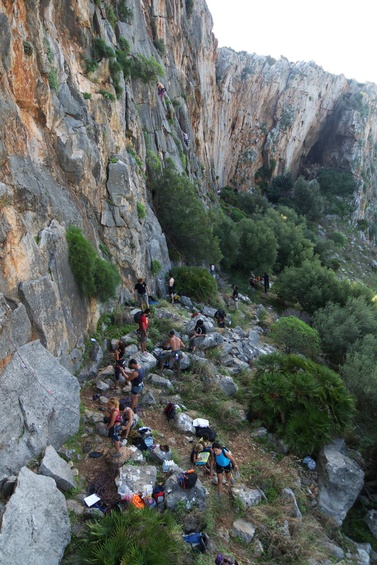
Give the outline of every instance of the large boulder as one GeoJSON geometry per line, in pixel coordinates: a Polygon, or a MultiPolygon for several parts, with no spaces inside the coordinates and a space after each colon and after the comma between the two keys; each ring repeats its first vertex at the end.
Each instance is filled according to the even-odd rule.
{"type": "Polygon", "coordinates": [[[177,506],[184,504],[187,510],[191,510],[195,507],[202,511],[205,511],[206,505],[206,491],[199,479],[197,481],[194,487],[190,489],[183,489],[179,483],[177,474],[174,474],[168,478],[165,484],[165,500],[166,508],[172,511],[176,510],[177,506]]]}
{"type": "Polygon", "coordinates": [[[142,492],[144,487],[147,486],[155,487],[157,475],[157,467],[149,465],[143,466],[125,465],[119,469],[119,478],[117,482],[118,486],[126,485],[133,493],[142,492]]]}
{"type": "Polygon", "coordinates": [[[34,563],[40,565],[58,565],[61,561],[66,547],[70,541],[71,535],[71,529],[65,497],[57,488],[54,480],[34,473],[24,466],[19,474],[15,491],[7,504],[3,517],[0,535],[0,564],[20,563],[27,565],[34,563]]]}
{"type": "Polygon", "coordinates": [[[57,449],[70,437],[78,431],[80,419],[80,390],[78,381],[43,347],[39,341],[33,341],[20,347],[5,367],[0,382],[0,434],[1,438],[0,455],[0,477],[17,474],[20,468],[39,455],[49,444],[57,449]]]}
{"type": "Polygon", "coordinates": [[[318,484],[319,488],[318,501],[318,508],[325,514],[333,518],[340,527],[348,511],[354,503],[363,486],[364,480],[364,473],[358,464],[340,451],[341,445],[335,443],[325,446],[321,451],[318,460],[318,484]]]}
{"type": "Polygon", "coordinates": [[[26,312],[25,306],[21,304],[16,305],[12,302],[7,301],[0,292],[0,360],[3,360],[13,353],[19,347],[27,343],[30,338],[31,332],[31,324],[26,312]]]}
{"type": "Polygon", "coordinates": [[[172,420],[177,428],[182,432],[185,433],[190,433],[195,434],[196,431],[194,426],[193,425],[193,419],[187,414],[182,412],[178,412],[175,416],[174,420],[172,420]]]}
{"type": "Polygon", "coordinates": [[[68,465],[56,452],[52,446],[47,446],[44,456],[39,469],[40,474],[54,479],[59,489],[65,491],[76,487],[75,479],[71,469],[68,465]]]}

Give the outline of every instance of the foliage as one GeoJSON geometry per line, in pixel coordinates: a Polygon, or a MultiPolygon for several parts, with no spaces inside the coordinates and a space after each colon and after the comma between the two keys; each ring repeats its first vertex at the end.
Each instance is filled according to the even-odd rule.
{"type": "Polygon", "coordinates": [[[86,59],[85,60],[87,66],[86,69],[87,74],[88,73],[95,72],[98,68],[99,65],[98,62],[88,58],[86,59]]]}
{"type": "Polygon", "coordinates": [[[101,38],[96,37],[93,41],[92,55],[94,60],[100,60],[103,58],[110,58],[115,57],[115,53],[112,47],[111,47],[101,38]]]}
{"type": "Polygon", "coordinates": [[[120,278],[116,266],[98,257],[93,245],[88,241],[82,233],[81,229],[75,226],[71,226],[67,228],[66,235],[68,246],[69,261],[74,277],[79,288],[84,296],[98,298],[101,302],[105,302],[111,297],[115,296],[116,288],[120,281],[120,278]]]}
{"type": "Polygon", "coordinates": [[[127,78],[132,75],[131,74],[132,64],[132,60],[128,55],[128,53],[126,49],[120,49],[116,50],[117,61],[118,63],[121,67],[124,77],[127,78]]]}
{"type": "Polygon", "coordinates": [[[57,74],[55,68],[52,67],[49,72],[48,78],[49,82],[50,88],[57,93],[59,88],[57,74]]]}
{"type": "Polygon", "coordinates": [[[336,245],[343,246],[347,243],[347,239],[345,235],[339,232],[333,232],[329,234],[328,238],[333,241],[336,245]]]}
{"type": "Polygon", "coordinates": [[[123,69],[122,65],[115,59],[111,57],[109,65],[109,69],[112,80],[113,85],[116,92],[117,98],[118,98],[122,95],[123,89],[120,84],[120,73],[123,69]]]}
{"type": "Polygon", "coordinates": [[[163,38],[157,38],[153,43],[156,49],[162,57],[163,56],[164,56],[166,52],[166,47],[163,38]]]}
{"type": "Polygon", "coordinates": [[[113,29],[114,28],[117,21],[117,16],[112,6],[107,3],[105,3],[105,9],[106,17],[113,29]]]}
{"type": "Polygon", "coordinates": [[[350,424],[354,409],[354,400],[347,390],[341,378],[334,372],[303,357],[296,355],[275,354],[263,356],[257,364],[257,371],[250,385],[250,414],[254,417],[259,417],[273,430],[281,436],[293,452],[300,456],[317,452],[329,439],[346,428],[350,424]],[[314,435],[313,429],[317,430],[314,435]]]}
{"type": "Polygon", "coordinates": [[[100,89],[98,92],[98,94],[100,94],[107,100],[111,101],[115,101],[116,98],[115,97],[111,92],[104,89],[100,89]]]}
{"type": "Polygon", "coordinates": [[[144,204],[140,203],[142,202],[137,202],[137,209],[139,220],[141,220],[145,219],[146,215],[146,210],[144,204]]]}
{"type": "Polygon", "coordinates": [[[324,307],[329,300],[335,303],[345,304],[347,297],[342,295],[342,283],[337,278],[333,271],[322,266],[318,260],[307,260],[299,267],[292,267],[284,269],[275,285],[275,289],[279,297],[287,301],[293,302],[298,302],[308,313],[312,314],[320,308],[324,307]]]}
{"type": "Polygon", "coordinates": [[[347,352],[351,345],[368,334],[373,334],[377,332],[377,313],[376,306],[367,302],[363,296],[355,298],[350,298],[345,305],[335,304],[331,302],[319,310],[314,314],[313,323],[320,336],[323,349],[334,363],[340,363],[344,361],[347,352]]]}
{"type": "Polygon", "coordinates": [[[126,0],[120,0],[119,4],[118,5],[118,16],[120,21],[126,23],[133,18],[133,10],[127,6],[126,0]]]}
{"type": "Polygon", "coordinates": [[[240,241],[239,233],[237,229],[237,224],[228,216],[218,211],[211,213],[214,229],[214,235],[218,238],[221,252],[223,256],[222,262],[222,266],[226,269],[230,270],[234,262],[236,256],[237,258],[240,241]]]}
{"type": "Polygon", "coordinates": [[[206,302],[209,300],[214,298],[217,292],[217,287],[216,282],[209,272],[205,269],[197,267],[174,267],[172,270],[175,281],[175,285],[180,294],[186,295],[195,300],[206,302]]]}
{"type": "Polygon", "coordinates": [[[119,36],[118,41],[119,47],[127,56],[130,52],[130,50],[131,50],[129,41],[123,36],[119,36]]]}
{"type": "Polygon", "coordinates": [[[293,204],[297,212],[305,216],[309,221],[314,222],[318,221],[321,216],[324,204],[320,189],[318,182],[314,180],[307,182],[303,177],[299,177],[294,185],[293,200],[293,204]]]}
{"type": "Polygon", "coordinates": [[[194,4],[194,0],[185,0],[186,12],[188,17],[190,17],[192,15],[194,4]]]}
{"type": "Polygon", "coordinates": [[[279,319],[271,328],[271,339],[277,344],[284,347],[287,353],[295,352],[297,353],[301,353],[307,356],[312,357],[318,354],[320,350],[320,339],[317,331],[301,320],[293,316],[287,316],[279,319]]]}
{"type": "Polygon", "coordinates": [[[246,273],[250,273],[250,271],[261,272],[271,270],[277,257],[277,241],[274,234],[262,219],[258,220],[244,219],[238,223],[237,230],[239,234],[239,245],[238,254],[234,266],[238,269],[246,273]]]}
{"type": "Polygon", "coordinates": [[[31,43],[27,41],[23,41],[23,47],[25,55],[30,56],[32,56],[33,52],[33,48],[31,43]]]}
{"type": "Polygon", "coordinates": [[[90,100],[92,98],[92,94],[87,92],[83,92],[83,98],[86,100],[90,100]]]}
{"type": "Polygon", "coordinates": [[[184,256],[187,261],[198,262],[204,261],[217,263],[222,259],[218,241],[213,233],[213,229],[209,214],[205,210],[196,193],[195,187],[185,173],[179,174],[172,161],[168,160],[162,174],[158,175],[152,185],[152,189],[155,193],[154,203],[157,216],[168,239],[168,243],[184,256]]]}
{"type": "Polygon", "coordinates": [[[151,274],[153,275],[157,275],[161,272],[162,266],[159,260],[153,259],[152,258],[151,265],[151,274]]]}
{"type": "Polygon", "coordinates": [[[159,77],[164,77],[164,70],[154,57],[147,58],[140,54],[138,54],[134,60],[132,66],[131,70],[131,74],[132,78],[141,80],[146,84],[150,84],[156,82],[159,77]]]}
{"type": "Polygon", "coordinates": [[[268,187],[266,188],[265,193],[269,201],[273,203],[286,202],[291,196],[293,185],[291,174],[289,172],[275,177],[274,177],[268,187]]]}
{"type": "Polygon", "coordinates": [[[137,509],[130,505],[125,512],[113,512],[89,524],[86,534],[82,541],[80,551],[82,562],[88,565],[108,565],[123,564],[142,565],[146,564],[161,565],[168,563],[182,564],[187,563],[188,555],[188,546],[183,540],[180,529],[176,522],[172,513],[168,512],[161,513],[151,509],[137,509]]]}
{"type": "Polygon", "coordinates": [[[325,211],[329,214],[336,214],[343,217],[351,211],[351,198],[356,189],[355,180],[350,172],[338,169],[323,169],[318,176],[318,181],[320,185],[320,188],[325,200],[325,211]]]}
{"type": "Polygon", "coordinates": [[[370,334],[366,334],[362,338],[351,345],[348,349],[344,364],[340,369],[341,374],[348,387],[356,397],[363,418],[373,419],[377,411],[377,336],[370,334]]]}

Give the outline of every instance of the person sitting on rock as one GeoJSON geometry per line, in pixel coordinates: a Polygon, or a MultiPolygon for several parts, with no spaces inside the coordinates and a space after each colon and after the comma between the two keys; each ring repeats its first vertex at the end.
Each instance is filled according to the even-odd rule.
{"type": "Polygon", "coordinates": [[[195,353],[196,349],[206,336],[206,328],[202,319],[199,319],[196,323],[194,330],[194,333],[189,342],[189,346],[191,351],[195,353]]]}
{"type": "Polygon", "coordinates": [[[218,327],[223,328],[225,327],[225,322],[226,314],[224,310],[220,309],[219,309],[215,312],[214,316],[214,320],[215,319],[218,325],[218,327]]]}
{"type": "Polygon", "coordinates": [[[121,431],[124,436],[125,439],[128,439],[129,433],[132,428],[135,427],[136,423],[136,419],[135,418],[136,416],[131,408],[132,407],[125,407],[125,408],[121,414],[122,420],[121,431]]]}

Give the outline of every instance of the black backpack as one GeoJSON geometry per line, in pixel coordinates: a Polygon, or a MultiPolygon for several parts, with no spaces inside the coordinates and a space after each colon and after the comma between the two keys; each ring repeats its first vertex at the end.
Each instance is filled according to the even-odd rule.
{"type": "Polygon", "coordinates": [[[199,437],[203,437],[203,435],[207,434],[209,438],[210,443],[211,442],[215,441],[216,437],[216,433],[212,428],[208,427],[202,427],[198,426],[197,428],[196,426],[196,436],[199,437]]]}
{"type": "Polygon", "coordinates": [[[134,314],[134,322],[138,324],[140,321],[140,319],[143,313],[142,311],[139,311],[134,314]]]}
{"type": "Polygon", "coordinates": [[[168,403],[164,410],[164,414],[166,415],[168,420],[173,419],[174,419],[176,413],[176,409],[174,404],[170,403],[168,403]]]}
{"type": "Polygon", "coordinates": [[[196,473],[192,471],[190,472],[180,473],[178,476],[178,481],[181,487],[186,490],[186,489],[190,489],[194,487],[197,481],[198,477],[196,473]]]}

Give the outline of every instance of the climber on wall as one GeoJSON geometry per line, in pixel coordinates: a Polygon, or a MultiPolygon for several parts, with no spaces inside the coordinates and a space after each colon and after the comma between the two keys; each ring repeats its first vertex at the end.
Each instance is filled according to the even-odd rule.
{"type": "Polygon", "coordinates": [[[166,92],[166,88],[164,86],[161,82],[157,82],[156,84],[158,93],[159,98],[160,96],[161,101],[163,101],[165,92],[166,92]]]}

